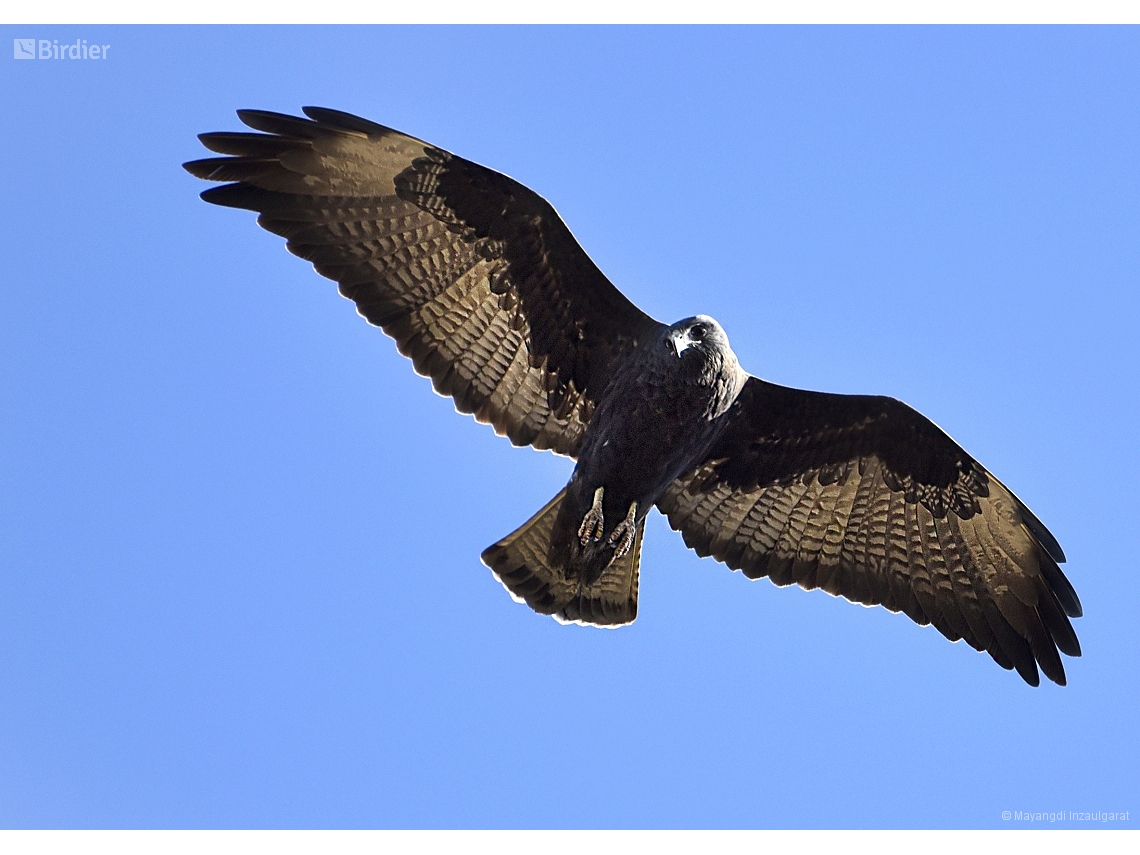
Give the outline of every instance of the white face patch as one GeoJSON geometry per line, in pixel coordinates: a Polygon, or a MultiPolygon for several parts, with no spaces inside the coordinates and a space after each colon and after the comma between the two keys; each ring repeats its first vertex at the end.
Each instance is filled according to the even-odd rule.
{"type": "Polygon", "coordinates": [[[669,337],[675,353],[678,357],[689,347],[693,345],[694,343],[689,336],[687,329],[678,329],[670,332],[669,337]]]}
{"type": "Polygon", "coordinates": [[[687,349],[715,336],[718,329],[716,322],[706,316],[699,316],[689,320],[684,327],[673,329],[668,334],[670,343],[674,352],[678,357],[687,349]]]}

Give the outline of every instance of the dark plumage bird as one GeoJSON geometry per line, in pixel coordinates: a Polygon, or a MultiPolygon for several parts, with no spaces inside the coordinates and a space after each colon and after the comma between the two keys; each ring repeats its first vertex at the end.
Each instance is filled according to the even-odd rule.
{"type": "Polygon", "coordinates": [[[989,653],[998,664],[1037,686],[1039,666],[1052,681],[1066,683],[1060,653],[1081,655],[1069,618],[1082,615],[1076,592],[1058,567],[1065,557],[1050,532],[1009,490],[928,419],[888,397],[835,395],[784,388],[743,372],[719,324],[702,315],[666,327],[639,310],[604,277],[547,202],[515,180],[352,114],[305,107],[306,119],[259,111],[238,111],[242,121],[257,132],[201,134],[205,147],[224,156],[185,164],[195,177],[227,183],[201,194],[210,203],[259,211],[259,225],[287,239],[288,248],[338,284],[366,320],[382,328],[442,395],[516,444],[548,449],[578,459],[569,484],[521,528],[484,551],[483,560],[516,599],[565,621],[614,626],[635,620],[642,532],[648,511],[656,505],[690,547],[754,578],[815,588],[867,605],[878,604],[989,653]]]}

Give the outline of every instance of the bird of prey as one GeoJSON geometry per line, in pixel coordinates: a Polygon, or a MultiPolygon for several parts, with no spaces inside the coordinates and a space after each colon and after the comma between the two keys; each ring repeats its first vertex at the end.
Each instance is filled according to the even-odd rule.
{"type": "Polygon", "coordinates": [[[454,405],[513,441],[577,459],[570,483],[524,525],[483,552],[482,559],[515,599],[564,622],[616,627],[636,618],[640,551],[646,516],[655,505],[692,549],[744,573],[888,608],[977,649],[1036,686],[1039,668],[1058,685],[1067,682],[1059,653],[1081,655],[1069,618],[1082,615],[1076,592],[1057,565],[1065,560],[1058,542],[1025,504],[933,423],[897,399],[801,391],[760,380],[742,370],[719,323],[701,314],[666,326],[635,307],[598,269],[548,202],[515,180],[419,140],[348,113],[304,107],[305,118],[262,111],[238,111],[239,119],[255,132],[201,134],[205,148],[221,155],[184,164],[194,177],[226,183],[201,193],[209,203],[257,211],[260,226],[287,239],[288,249],[334,281],[367,321],[380,327],[454,405]]]}

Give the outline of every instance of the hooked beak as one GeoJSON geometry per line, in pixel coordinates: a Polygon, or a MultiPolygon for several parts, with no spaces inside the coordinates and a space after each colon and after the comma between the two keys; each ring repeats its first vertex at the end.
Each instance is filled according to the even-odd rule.
{"type": "Polygon", "coordinates": [[[692,343],[684,330],[675,330],[669,333],[668,342],[675,355],[679,357],[692,343]]]}

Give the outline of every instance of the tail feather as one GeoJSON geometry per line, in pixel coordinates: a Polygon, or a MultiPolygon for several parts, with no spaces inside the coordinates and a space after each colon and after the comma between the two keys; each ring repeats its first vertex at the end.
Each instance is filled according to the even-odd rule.
{"type": "Polygon", "coordinates": [[[599,626],[616,626],[632,622],[636,618],[640,556],[644,519],[638,525],[633,546],[625,556],[611,563],[593,585],[583,585],[577,575],[551,563],[550,542],[555,520],[565,493],[565,488],[520,528],[484,551],[480,557],[516,601],[524,602],[537,612],[551,615],[564,624],[571,622],[599,626]]]}
{"type": "Polygon", "coordinates": [[[641,519],[637,526],[634,542],[630,550],[620,559],[607,566],[598,580],[591,585],[583,585],[574,599],[561,611],[554,615],[559,622],[609,627],[615,627],[631,623],[636,619],[640,557],[645,520],[641,519]]]}
{"type": "Polygon", "coordinates": [[[537,612],[544,614],[555,614],[564,608],[577,594],[577,581],[566,578],[561,569],[550,566],[548,556],[551,533],[558,510],[565,494],[564,488],[519,529],[482,552],[481,559],[492,571],[495,577],[508,591],[516,601],[525,603],[537,612]]]}

